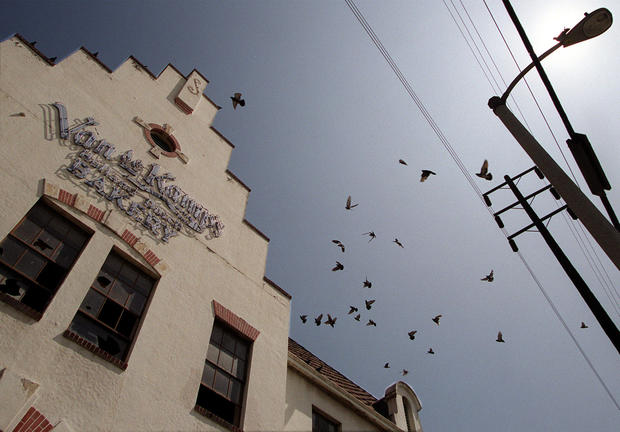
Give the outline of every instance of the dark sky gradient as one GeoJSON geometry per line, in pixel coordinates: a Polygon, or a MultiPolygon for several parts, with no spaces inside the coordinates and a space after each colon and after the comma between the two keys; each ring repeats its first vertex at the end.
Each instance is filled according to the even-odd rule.
{"type": "MultiPolygon", "coordinates": [[[[422,400],[421,420],[425,431],[618,431],[620,413],[555,315],[519,256],[513,253],[486,208],[344,1],[13,1],[1,0],[0,37],[21,33],[47,55],[63,58],[83,45],[113,70],[131,54],[157,75],[169,62],[185,74],[196,68],[211,81],[205,93],[222,108],[213,125],[236,145],[229,168],[252,189],[245,216],[271,239],[266,275],[293,295],[291,337],[379,398],[404,367],[410,371],[406,379],[422,400]],[[300,323],[298,314],[338,316],[335,328],[300,323]],[[247,106],[233,112],[229,98],[236,91],[243,92],[247,106]],[[362,323],[347,315],[350,304],[361,308],[362,323]],[[419,183],[420,169],[432,169],[438,175],[419,183]],[[360,205],[350,212],[343,209],[348,194],[360,205]],[[479,281],[492,269],[496,272],[493,284],[479,281]],[[371,311],[362,310],[365,298],[377,299],[371,311]],[[347,247],[344,255],[330,240],[340,239],[347,247]],[[331,272],[337,259],[346,266],[343,272],[331,272]],[[378,235],[372,243],[361,234],[372,230],[378,235]],[[361,287],[366,276],[374,283],[371,290],[361,287]],[[415,341],[408,340],[407,331],[418,329],[415,341]],[[500,329],[507,343],[494,342],[500,329]],[[368,317],[377,322],[377,327],[365,327],[368,317]],[[443,313],[440,327],[430,320],[443,313]],[[437,355],[425,354],[431,346],[437,355]],[[402,240],[402,249],[391,241],[402,240]]],[[[473,180],[483,192],[498,184],[505,174],[515,175],[533,165],[486,105],[488,98],[506,88],[488,56],[486,60],[501,88],[489,83],[446,8],[456,6],[466,23],[465,6],[484,42],[507,83],[518,73],[483,2],[470,0],[355,1],[470,174],[476,172],[487,157],[494,181],[473,180]]],[[[608,198],[620,212],[619,42],[620,32],[616,23],[607,33],[591,41],[555,52],[544,64],[575,129],[588,135],[613,187],[608,198]]],[[[522,254],[616,400],[620,399],[620,361],[617,353],[537,233],[527,233],[516,238],[522,254]],[[578,329],[582,320],[591,328],[578,329]]],[[[618,324],[620,273],[579,225],[558,214],[548,226],[614,320],[618,324]]],[[[586,0],[514,1],[514,7],[539,54],[555,43],[552,38],[581,19],[584,12],[605,6],[617,15],[616,5],[586,0]]],[[[565,144],[566,134],[535,71],[527,77],[560,145],[556,144],[523,83],[513,93],[533,134],[566,170],[561,148],[580,184],[586,186],[565,144]]],[[[521,67],[530,60],[499,0],[486,0],[521,67]]],[[[523,212],[514,210],[504,220],[510,233],[529,223],[523,212]]],[[[540,215],[557,207],[551,196],[542,195],[533,202],[540,215]]],[[[495,211],[513,201],[510,191],[503,190],[492,195],[495,211]]],[[[518,185],[526,193],[546,184],[532,176],[518,185]]]]}

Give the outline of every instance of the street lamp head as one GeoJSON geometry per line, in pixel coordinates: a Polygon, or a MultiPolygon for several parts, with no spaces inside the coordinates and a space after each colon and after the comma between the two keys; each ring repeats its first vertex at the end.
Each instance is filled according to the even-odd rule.
{"type": "Polygon", "coordinates": [[[600,8],[590,13],[586,13],[584,18],[570,30],[562,32],[556,39],[565,47],[572,45],[597,36],[605,32],[612,24],[612,14],[607,8],[600,8]]]}

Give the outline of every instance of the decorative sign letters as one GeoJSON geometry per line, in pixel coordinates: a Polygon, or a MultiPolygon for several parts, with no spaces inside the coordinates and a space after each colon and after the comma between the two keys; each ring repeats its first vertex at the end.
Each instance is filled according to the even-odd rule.
{"type": "Polygon", "coordinates": [[[85,128],[98,124],[91,116],[79,124],[69,128],[66,107],[62,104],[57,102],[53,104],[59,113],[59,137],[64,140],[69,140],[81,149],[66,170],[92,188],[101,196],[114,203],[119,210],[148,229],[153,236],[164,242],[184,231],[188,234],[192,232],[203,234],[209,239],[221,236],[224,226],[216,215],[212,214],[177,185],[173,183],[175,176],[168,172],[162,173],[160,165],[153,163],[146,167],[142,161],[134,158],[133,150],[129,150],[117,156],[115,146],[104,139],[97,139],[94,132],[85,128]]]}

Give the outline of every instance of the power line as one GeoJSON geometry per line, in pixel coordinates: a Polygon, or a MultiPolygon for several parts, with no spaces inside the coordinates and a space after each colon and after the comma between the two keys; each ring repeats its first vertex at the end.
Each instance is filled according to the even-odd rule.
{"type": "MultiPolygon", "coordinates": [[[[482,202],[484,203],[482,193],[469,172],[465,167],[445,136],[413,89],[396,64],[387,50],[383,45],[368,22],[352,0],[345,0],[346,3],[397,77],[424,117],[455,162],[482,202]]],[[[537,284],[547,301],[558,318],[562,323],[588,364],[618,409],[620,408],[617,402],[603,381],[584,351],[579,344],[562,318],[550,297],[545,292],[540,282],[535,275],[532,268],[528,265],[523,256],[519,253],[520,258],[537,284]]],[[[492,216],[493,213],[492,207],[484,205],[492,216]]],[[[505,236],[508,237],[507,230],[501,229],[505,236]]]]}

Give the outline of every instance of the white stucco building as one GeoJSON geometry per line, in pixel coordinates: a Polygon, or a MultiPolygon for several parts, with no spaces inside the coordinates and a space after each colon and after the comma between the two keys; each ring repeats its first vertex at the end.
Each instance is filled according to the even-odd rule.
{"type": "Polygon", "coordinates": [[[401,382],[390,385],[381,399],[375,398],[289,338],[290,295],[264,275],[269,239],[243,217],[250,190],[227,167],[233,145],[211,125],[219,107],[203,93],[208,82],[197,70],[186,76],[170,65],[155,77],[132,56],[113,72],[83,48],[56,64],[18,35],[0,42],[0,337],[0,432],[132,431],[345,431],[398,430],[421,431],[418,413],[422,406],[410,386],[401,382]]]}

